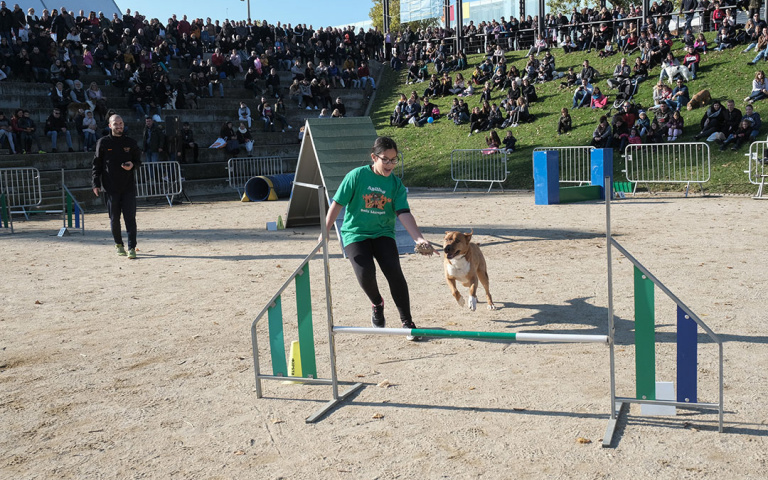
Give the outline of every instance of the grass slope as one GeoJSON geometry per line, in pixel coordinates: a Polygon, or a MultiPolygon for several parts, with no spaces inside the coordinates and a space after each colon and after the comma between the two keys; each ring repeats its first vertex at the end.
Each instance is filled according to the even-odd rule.
{"type": "MultiPolygon", "coordinates": [[[[405,175],[408,186],[437,187],[453,186],[450,176],[450,157],[452,149],[485,149],[485,132],[468,137],[469,125],[457,126],[444,117],[421,128],[411,126],[396,128],[389,126],[389,117],[400,93],[410,94],[414,88],[421,96],[427,84],[405,85],[405,70],[396,72],[386,67],[371,113],[378,134],[394,137],[405,158],[405,175]]],[[[532,151],[535,146],[588,146],[599,117],[608,112],[588,109],[571,110],[573,89],[559,90],[560,80],[535,85],[540,100],[530,107],[536,121],[513,128],[518,150],[509,157],[509,176],[504,187],[532,189],[532,151]],[[568,108],[572,116],[574,128],[568,135],[558,136],[556,132],[561,107],[568,108]]],[[[750,93],[755,71],[764,67],[762,62],[755,66],[746,65],[754,58],[755,52],[741,53],[743,46],[721,52],[711,51],[701,57],[701,67],[696,79],[688,84],[691,95],[703,89],[708,89],[714,98],[722,100],[734,99],[738,108],[744,112],[744,98],[750,93]]],[[[749,184],[746,173],[748,146],[743,146],[739,152],[719,152],[717,144],[710,144],[712,173],[710,181],[704,185],[708,192],[725,193],[754,193],[755,187],[749,184]]],[[[586,59],[602,74],[596,83],[609,98],[610,105],[615,98],[616,90],[610,90],[605,82],[620,59],[620,54],[602,60],[594,53],[576,52],[566,55],[559,49],[554,49],[557,71],[566,72],[569,66],[580,72],[582,61],[586,59]]],[[[634,100],[646,107],[653,105],[652,89],[658,77],[660,67],[655,67],[646,81],[641,84],[634,100]]],[[[682,111],[685,122],[683,141],[690,141],[699,130],[699,123],[705,109],[682,111]]],[[[525,64],[525,52],[507,52],[508,67],[514,64],[522,71],[525,64]]],[[[616,180],[624,180],[623,160],[617,151],[614,156],[616,180]]],[[[483,60],[483,55],[470,55],[468,61],[470,68],[461,72],[466,79],[470,78],[473,67],[483,60]]],[[[434,99],[443,114],[450,110],[451,96],[434,99]]],[[[768,123],[768,109],[765,102],[758,102],[753,107],[768,123]]],[[[480,104],[480,93],[465,99],[471,108],[480,104]]],[[[676,41],[673,53],[679,57],[684,53],[682,42],[676,41]]],[[[495,90],[492,103],[499,103],[504,94],[495,90]]],[[[638,54],[627,58],[631,66],[638,54]]],[[[712,43],[715,34],[709,33],[706,38],[712,43]]],[[[678,185],[671,185],[671,189],[683,189],[678,185]]],[[[499,134],[503,139],[506,133],[500,129],[499,134]]]]}

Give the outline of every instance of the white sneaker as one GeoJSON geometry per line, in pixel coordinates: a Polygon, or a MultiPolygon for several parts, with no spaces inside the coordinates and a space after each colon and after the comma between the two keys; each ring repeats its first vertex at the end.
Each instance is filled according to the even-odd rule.
{"type": "Polygon", "coordinates": [[[312,107],[308,106],[307,105],[306,110],[311,110],[311,108],[312,107]]]}
{"type": "Polygon", "coordinates": [[[293,129],[293,127],[289,125],[288,124],[288,128],[289,130],[293,129]]]}
{"type": "Polygon", "coordinates": [[[314,110],[318,110],[318,107],[316,106],[314,106],[314,110]]]}

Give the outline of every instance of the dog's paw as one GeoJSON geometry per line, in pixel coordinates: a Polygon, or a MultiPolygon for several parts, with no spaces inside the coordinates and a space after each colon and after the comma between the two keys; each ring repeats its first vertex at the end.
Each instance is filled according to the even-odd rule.
{"type": "Polygon", "coordinates": [[[464,297],[460,295],[458,299],[457,298],[457,302],[459,306],[464,307],[465,303],[465,301],[464,297]]]}
{"type": "Polygon", "coordinates": [[[487,304],[487,309],[490,310],[495,310],[498,308],[491,302],[487,304]]]}
{"type": "Polygon", "coordinates": [[[477,297],[473,296],[469,297],[469,298],[467,302],[467,306],[471,311],[475,311],[476,309],[477,301],[477,297]]]}

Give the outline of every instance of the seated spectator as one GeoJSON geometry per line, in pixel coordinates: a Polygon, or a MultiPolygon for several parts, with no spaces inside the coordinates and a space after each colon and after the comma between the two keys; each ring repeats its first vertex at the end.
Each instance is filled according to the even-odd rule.
{"type": "Polygon", "coordinates": [[[71,98],[68,90],[65,89],[62,82],[57,82],[54,87],[49,94],[51,99],[52,106],[55,108],[60,109],[61,112],[65,111],[71,101],[71,98]]]}
{"type": "Polygon", "coordinates": [[[208,93],[209,98],[213,98],[213,89],[216,85],[218,87],[220,98],[224,98],[224,92],[223,83],[222,79],[220,75],[217,71],[216,67],[211,66],[208,73],[206,77],[207,81],[208,93]]]}
{"type": "Polygon", "coordinates": [[[507,153],[511,153],[515,151],[515,148],[517,139],[513,136],[513,132],[510,130],[508,130],[504,139],[501,143],[505,146],[503,148],[507,153]]]}
{"type": "Polygon", "coordinates": [[[51,140],[51,144],[52,146],[50,151],[53,153],[57,153],[57,144],[58,136],[62,135],[65,137],[69,153],[74,151],[72,144],[71,134],[67,128],[66,123],[63,117],[62,112],[59,108],[54,108],[51,114],[46,121],[45,128],[45,133],[51,140]]]}
{"type": "Polygon", "coordinates": [[[624,151],[628,143],[629,131],[627,124],[625,123],[623,115],[618,114],[614,116],[614,122],[611,128],[612,132],[612,137],[611,144],[614,148],[618,148],[619,153],[624,151]]]}
{"type": "Polygon", "coordinates": [[[565,37],[565,38],[561,44],[564,53],[567,54],[578,50],[578,48],[576,44],[572,39],[573,38],[569,35],[565,37]]]}
{"type": "Polygon", "coordinates": [[[587,79],[587,83],[591,83],[596,80],[598,75],[596,70],[590,66],[588,60],[584,60],[582,69],[578,77],[579,80],[587,79]]]}
{"type": "Polygon", "coordinates": [[[601,58],[607,58],[607,57],[615,55],[617,53],[611,40],[607,40],[605,45],[603,49],[598,52],[598,57],[601,58]]]}
{"type": "Polygon", "coordinates": [[[562,108],[560,118],[559,118],[557,131],[558,135],[563,135],[561,134],[568,133],[572,128],[572,120],[567,108],[562,108]]]}
{"type": "Polygon", "coordinates": [[[654,85],[653,94],[654,106],[652,109],[658,108],[662,104],[666,104],[671,98],[672,91],[669,86],[659,81],[655,87],[654,85]]]}
{"type": "Polygon", "coordinates": [[[656,120],[654,119],[650,124],[648,131],[646,135],[646,143],[650,143],[654,144],[663,142],[664,130],[656,120]]]}
{"type": "Polygon", "coordinates": [[[560,88],[562,89],[569,88],[575,85],[577,81],[575,71],[574,73],[573,67],[569,67],[568,72],[565,77],[565,81],[560,83],[560,88]]]}
{"type": "Polygon", "coordinates": [[[703,116],[700,122],[700,132],[694,136],[694,140],[707,139],[714,133],[719,132],[721,128],[721,124],[723,120],[723,110],[720,101],[714,100],[703,116]]]}
{"type": "Polygon", "coordinates": [[[744,101],[750,104],[768,97],[768,82],[766,79],[764,71],[760,70],[755,73],[755,76],[752,82],[752,89],[750,95],[745,98],[744,101]]]}
{"type": "Polygon", "coordinates": [[[630,79],[632,72],[629,66],[625,57],[623,57],[620,62],[615,68],[612,77],[606,81],[610,88],[618,88],[621,84],[630,79]]]}
{"type": "Polygon", "coordinates": [[[17,122],[17,127],[20,131],[19,138],[19,144],[22,150],[22,153],[33,153],[32,148],[32,141],[35,141],[37,148],[37,153],[42,154],[46,152],[42,150],[39,137],[36,133],[36,125],[32,118],[31,118],[29,110],[23,110],[22,115],[17,122]]]}
{"type": "Polygon", "coordinates": [[[375,90],[376,88],[375,82],[373,78],[370,73],[367,63],[363,61],[360,65],[357,70],[357,74],[358,78],[361,83],[360,88],[365,88],[369,81],[372,89],[375,90]]]}
{"type": "Polygon", "coordinates": [[[246,103],[241,101],[240,106],[238,110],[238,120],[245,123],[250,130],[252,123],[251,112],[249,108],[247,107],[246,103]]]}
{"type": "Polygon", "coordinates": [[[478,133],[486,128],[487,124],[487,116],[482,113],[480,107],[474,107],[470,116],[469,123],[470,121],[470,131],[468,136],[471,136],[472,133],[478,133]]]}
{"type": "Polygon", "coordinates": [[[347,111],[341,97],[337,97],[333,106],[334,109],[339,111],[341,117],[345,117],[347,115],[347,111]]]}
{"type": "Polygon", "coordinates": [[[627,139],[627,143],[631,145],[642,144],[642,139],[638,131],[638,127],[631,127],[629,135],[627,139]]]}
{"type": "Polygon", "coordinates": [[[0,146],[5,138],[8,143],[11,154],[16,154],[17,152],[14,140],[13,129],[12,130],[11,120],[7,118],[3,112],[0,112],[0,146]]]}
{"type": "Polygon", "coordinates": [[[732,144],[731,151],[737,151],[745,142],[749,141],[752,128],[751,123],[747,120],[742,120],[739,124],[738,128],[727,136],[727,137],[720,147],[720,152],[724,151],[728,144],[732,144]]]}
{"type": "Polygon", "coordinates": [[[85,117],[82,122],[81,128],[84,136],[83,139],[83,152],[91,151],[95,151],[96,143],[98,139],[97,124],[92,111],[89,110],[85,112],[85,117]]]}
{"type": "Polygon", "coordinates": [[[239,127],[236,134],[237,141],[240,147],[245,147],[246,153],[250,155],[253,149],[253,141],[251,133],[249,128],[247,128],[245,122],[240,122],[239,127]]]}
{"type": "Polygon", "coordinates": [[[600,117],[599,123],[593,133],[592,137],[591,146],[598,148],[610,148],[611,144],[612,136],[611,128],[605,115],[600,117]]]}
{"type": "Polygon", "coordinates": [[[707,53],[707,42],[704,33],[700,33],[697,37],[694,43],[694,50],[696,53],[705,54],[707,53]]]}
{"type": "Polygon", "coordinates": [[[194,134],[190,126],[189,122],[184,122],[182,126],[181,137],[181,141],[177,155],[181,160],[182,163],[186,163],[187,159],[187,150],[192,149],[193,153],[193,163],[198,163],[198,145],[194,139],[194,134]]]}
{"type": "Polygon", "coordinates": [[[638,114],[638,118],[635,123],[635,127],[636,127],[640,136],[642,137],[646,136],[650,128],[651,123],[649,118],[644,110],[640,110],[638,114]]]}
{"type": "Polygon", "coordinates": [[[538,34],[536,39],[534,43],[531,47],[526,56],[530,56],[533,55],[538,56],[538,54],[544,51],[548,50],[547,41],[543,38],[542,34],[538,34]]]}
{"type": "Polygon", "coordinates": [[[302,97],[299,80],[294,80],[288,90],[288,94],[289,98],[296,100],[299,108],[303,107],[302,106],[302,97]]]}
{"type": "Polygon", "coordinates": [[[500,128],[504,122],[504,118],[502,113],[499,109],[495,103],[491,105],[491,109],[488,115],[488,129],[500,128]]]}
{"type": "Polygon", "coordinates": [[[607,105],[608,100],[606,96],[601,93],[599,87],[594,87],[590,102],[590,108],[595,109],[604,109],[607,105]]]}
{"type": "Polygon", "coordinates": [[[582,79],[581,84],[575,91],[573,97],[572,108],[577,109],[583,106],[590,104],[591,99],[594,88],[587,79],[582,79]]]}
{"type": "Polygon", "coordinates": [[[654,119],[659,124],[665,134],[673,115],[673,110],[666,103],[662,103],[659,109],[655,110],[654,119]]]}
{"type": "Polygon", "coordinates": [[[675,110],[667,126],[667,141],[672,142],[676,141],[682,134],[684,127],[684,120],[679,110],[675,110]]]}
{"type": "Polygon", "coordinates": [[[219,133],[219,138],[226,140],[225,151],[228,153],[236,155],[238,152],[240,147],[235,130],[233,128],[233,121],[226,121],[222,126],[219,133]]]}
{"type": "Polygon", "coordinates": [[[692,79],[696,79],[696,72],[698,68],[700,61],[700,57],[699,55],[692,46],[686,47],[686,52],[683,58],[683,64],[689,71],[692,79]]]}
{"type": "Polygon", "coordinates": [[[750,122],[751,129],[750,136],[750,141],[754,141],[759,133],[759,131],[762,125],[761,118],[758,112],[754,112],[753,105],[749,104],[745,106],[745,113],[742,119],[750,122]]]}
{"type": "Polygon", "coordinates": [[[269,73],[265,78],[265,85],[267,94],[271,96],[274,95],[275,99],[279,97],[281,92],[280,79],[275,68],[270,68],[269,73]]]}
{"type": "Polygon", "coordinates": [[[538,99],[538,97],[534,85],[529,82],[527,78],[525,78],[522,83],[521,92],[521,96],[525,99],[527,104],[535,103],[538,99]]]}
{"type": "Polygon", "coordinates": [[[489,149],[498,149],[501,145],[501,141],[496,130],[491,130],[490,135],[485,137],[486,144],[489,149]]]}

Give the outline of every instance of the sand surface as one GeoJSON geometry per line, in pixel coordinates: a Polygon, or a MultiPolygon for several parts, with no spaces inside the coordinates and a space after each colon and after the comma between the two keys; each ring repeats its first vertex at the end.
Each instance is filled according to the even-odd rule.
{"type": "MultiPolygon", "coordinates": [[[[315,425],[304,420],[332,397],[331,387],[263,382],[264,398],[256,398],[250,334],[251,322],[316,242],[317,227],[267,232],[264,225],[286,211],[288,202],[241,203],[231,200],[139,208],[139,260],[115,256],[105,212],[86,215],[87,234],[56,238],[60,220],[17,222],[14,236],[0,231],[3,294],[0,312],[0,477],[5,479],[52,478],[306,479],[515,478],[765,478],[768,471],[766,352],[765,203],[745,198],[681,198],[641,197],[614,202],[612,212],[614,236],[719,335],[725,343],[725,433],[717,433],[717,413],[679,410],[676,417],[642,416],[636,404],[620,423],[611,449],[600,447],[610,412],[609,348],[596,344],[546,344],[437,339],[414,343],[397,336],[336,336],[338,379],[364,383],[366,387],[315,425]]],[[[535,207],[532,194],[410,192],[411,208],[429,240],[440,244],[445,230],[473,230],[487,260],[496,311],[487,311],[482,288],[477,311],[471,312],[455,304],[443,279],[441,257],[401,256],[418,327],[463,330],[608,334],[605,205],[598,203],[535,207]]],[[[634,397],[634,314],[631,264],[614,250],[617,395],[634,397]]],[[[369,326],[370,307],[335,242],[330,261],[333,309],[336,325],[369,326]]],[[[656,290],[656,371],[658,381],[675,381],[675,305],[656,290]]],[[[310,262],[318,376],[331,377],[321,260],[310,262]]],[[[718,401],[716,345],[699,334],[699,401],[718,401]]],[[[295,294],[292,286],[282,297],[286,343],[297,339],[295,294]]],[[[266,318],[257,326],[264,370],[270,372],[266,318]]],[[[390,294],[383,288],[390,326],[398,326],[390,294]]]]}

